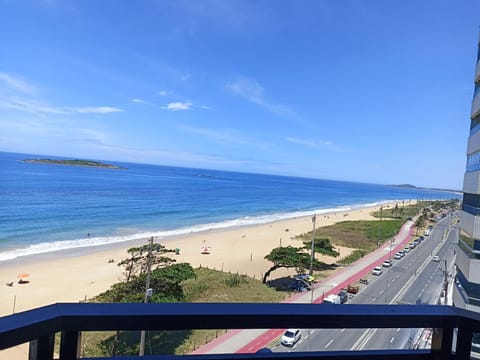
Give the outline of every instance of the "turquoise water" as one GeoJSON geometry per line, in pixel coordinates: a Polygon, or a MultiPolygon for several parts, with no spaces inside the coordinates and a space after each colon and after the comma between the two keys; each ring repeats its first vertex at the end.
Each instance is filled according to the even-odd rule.
{"type": "Polygon", "coordinates": [[[441,199],[460,198],[457,193],[338,181],[171,167],[141,164],[108,162],[128,168],[124,170],[64,166],[22,162],[23,159],[46,158],[40,155],[20,154],[0,152],[0,261],[22,256],[68,249],[120,242],[148,236],[168,236],[204,230],[270,222],[275,220],[376,204],[391,200],[414,199],[441,199]]]}

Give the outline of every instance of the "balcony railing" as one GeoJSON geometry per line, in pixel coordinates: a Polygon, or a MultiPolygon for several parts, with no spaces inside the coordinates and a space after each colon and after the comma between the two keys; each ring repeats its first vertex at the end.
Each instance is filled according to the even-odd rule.
{"type": "MultiPolygon", "coordinates": [[[[330,305],[295,304],[172,303],[166,304],[56,304],[0,318],[0,350],[29,342],[29,360],[53,359],[55,333],[61,332],[59,359],[63,360],[78,359],[81,331],[122,330],[246,329],[285,328],[293,327],[306,329],[381,328],[433,328],[431,349],[418,349],[347,351],[329,351],[274,353],[185,355],[179,356],[170,355],[148,356],[147,359],[215,360],[252,359],[266,358],[273,359],[311,360],[320,358],[325,359],[469,359],[473,332],[480,332],[480,314],[448,306],[412,305],[330,305]]],[[[139,359],[139,357],[128,357],[128,359],[139,359]]]]}

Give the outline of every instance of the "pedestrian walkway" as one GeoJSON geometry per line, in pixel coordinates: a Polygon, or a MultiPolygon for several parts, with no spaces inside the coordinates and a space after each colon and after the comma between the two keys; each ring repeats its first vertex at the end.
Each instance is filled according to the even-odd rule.
{"type": "MultiPolygon", "coordinates": [[[[318,304],[322,302],[325,297],[331,294],[336,294],[343,288],[358,281],[363,277],[368,276],[373,268],[382,264],[384,260],[389,259],[394,254],[405,247],[413,235],[413,221],[409,221],[403,225],[398,234],[390,241],[384,243],[381,247],[352,264],[339,270],[315,285],[311,291],[297,294],[284,301],[284,303],[307,303],[318,304]]],[[[195,354],[236,353],[251,353],[256,351],[261,348],[266,346],[282,334],[285,329],[257,329],[249,330],[230,330],[224,335],[201,347],[192,353],[195,354]]]]}

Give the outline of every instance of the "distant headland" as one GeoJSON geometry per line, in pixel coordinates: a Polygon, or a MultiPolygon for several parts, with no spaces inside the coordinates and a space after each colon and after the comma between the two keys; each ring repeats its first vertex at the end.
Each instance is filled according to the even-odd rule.
{"type": "Polygon", "coordinates": [[[66,160],[60,159],[26,159],[22,162],[35,163],[49,164],[60,165],[74,166],[89,167],[104,168],[113,169],[127,169],[122,167],[110,164],[98,162],[98,161],[85,160],[75,159],[66,160]]]}

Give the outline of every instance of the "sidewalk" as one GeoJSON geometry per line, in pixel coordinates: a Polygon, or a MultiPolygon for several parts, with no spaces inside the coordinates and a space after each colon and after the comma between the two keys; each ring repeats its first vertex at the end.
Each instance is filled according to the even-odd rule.
{"type": "MultiPolygon", "coordinates": [[[[394,242],[387,241],[378,249],[349,266],[339,270],[319,283],[315,284],[312,291],[296,294],[284,301],[284,303],[311,303],[318,304],[322,302],[325,297],[331,294],[336,294],[342,289],[368,275],[374,267],[379,265],[398,251],[404,248],[413,234],[413,221],[408,221],[394,238],[394,242]]],[[[257,329],[249,330],[230,330],[224,335],[201,347],[191,354],[250,353],[254,352],[270,343],[284,332],[284,329],[257,329]]]]}

